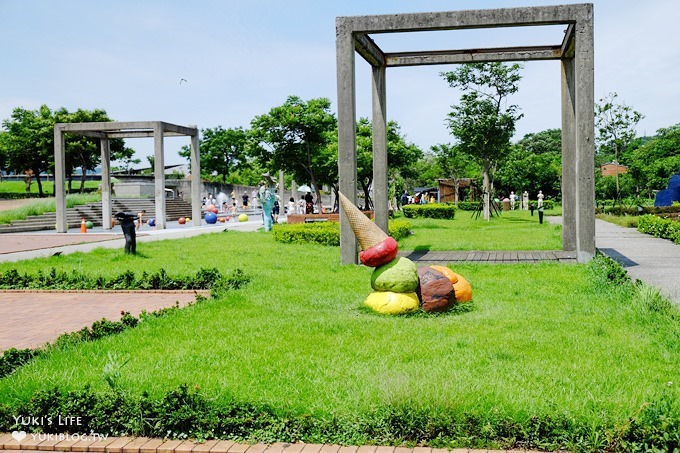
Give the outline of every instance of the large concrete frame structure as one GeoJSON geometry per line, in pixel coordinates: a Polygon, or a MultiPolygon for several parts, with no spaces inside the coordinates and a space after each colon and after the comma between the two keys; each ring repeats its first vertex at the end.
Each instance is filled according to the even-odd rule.
{"type": "Polygon", "coordinates": [[[164,137],[171,136],[191,136],[191,159],[192,177],[191,182],[192,216],[195,225],[200,225],[201,217],[200,181],[199,130],[194,126],[186,127],[158,121],[143,121],[139,122],[100,122],[78,123],[57,123],[54,128],[55,160],[55,188],[57,232],[67,233],[65,187],[65,133],[82,135],[99,139],[101,144],[102,188],[102,223],[104,229],[112,229],[110,161],[110,140],[114,138],[129,138],[154,137],[154,157],[156,227],[162,229],[166,228],[165,212],[164,137]]]}
{"type": "MultiPolygon", "coordinates": [[[[388,218],[386,112],[386,68],[390,67],[504,61],[561,60],[562,123],[562,189],[563,211],[563,250],[575,253],[578,262],[588,262],[595,255],[594,178],[594,70],[593,4],[574,4],[553,6],[346,17],[336,17],[336,40],[338,111],[339,189],[356,204],[357,171],[356,156],[356,135],[355,50],[372,66],[373,183],[376,224],[387,232],[388,218]],[[566,31],[554,44],[535,46],[384,53],[369,35],[383,33],[536,26],[565,25],[566,31]]],[[[341,263],[357,263],[357,241],[341,209],[341,263]]]]}

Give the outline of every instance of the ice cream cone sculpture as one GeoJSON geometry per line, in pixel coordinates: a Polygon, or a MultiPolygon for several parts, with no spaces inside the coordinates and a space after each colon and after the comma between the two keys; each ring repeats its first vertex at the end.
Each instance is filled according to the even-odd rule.
{"type": "Polygon", "coordinates": [[[383,231],[363,213],[343,194],[339,193],[340,204],[361,247],[359,257],[362,264],[375,268],[371,278],[371,285],[374,291],[365,299],[364,304],[377,312],[385,314],[401,314],[416,311],[419,307],[428,312],[447,310],[451,304],[469,302],[472,297],[472,292],[469,284],[462,276],[443,266],[427,266],[418,268],[412,261],[404,257],[397,257],[398,247],[397,241],[383,231]]]}
{"type": "Polygon", "coordinates": [[[339,191],[340,204],[361,247],[361,251],[359,257],[362,264],[372,267],[376,267],[390,262],[396,257],[398,250],[398,245],[395,239],[388,235],[383,231],[363,213],[343,194],[339,191]]]}

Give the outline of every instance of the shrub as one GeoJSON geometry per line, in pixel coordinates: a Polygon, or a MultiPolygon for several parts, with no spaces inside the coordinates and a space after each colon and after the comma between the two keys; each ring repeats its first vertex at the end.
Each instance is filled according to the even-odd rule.
{"type": "Polygon", "coordinates": [[[52,267],[48,273],[43,273],[40,269],[36,274],[20,273],[14,268],[0,274],[0,289],[50,289],[54,290],[75,289],[100,289],[123,290],[145,289],[168,290],[209,289],[223,278],[216,268],[200,268],[194,276],[188,275],[169,276],[164,268],[152,273],[143,272],[138,278],[130,269],[109,278],[102,276],[84,274],[75,270],[69,271],[58,271],[52,267]]]}
{"type": "Polygon", "coordinates": [[[680,243],[680,222],[676,222],[672,220],[662,218],[652,215],[644,215],[639,218],[638,223],[638,230],[643,233],[650,234],[658,238],[668,239],[679,245],[680,243]]]}
{"type": "Polygon", "coordinates": [[[464,211],[473,211],[477,210],[480,204],[480,202],[475,202],[461,201],[457,203],[457,208],[464,211]]]}
{"type": "Polygon", "coordinates": [[[456,206],[452,204],[433,203],[435,204],[427,204],[423,205],[417,204],[412,204],[403,206],[404,217],[413,218],[419,217],[442,219],[453,219],[455,215],[456,206]]]}
{"type": "Polygon", "coordinates": [[[315,243],[330,246],[339,246],[340,242],[339,233],[339,224],[335,222],[317,222],[313,223],[276,225],[272,230],[274,239],[279,242],[296,244],[305,243],[315,243]]]}
{"type": "Polygon", "coordinates": [[[407,221],[403,220],[391,220],[388,224],[389,235],[398,240],[407,237],[411,234],[411,223],[407,221]]]}
{"type": "MultiPolygon", "coordinates": [[[[335,222],[313,222],[315,223],[293,224],[285,224],[275,225],[272,231],[274,239],[279,242],[296,244],[307,243],[313,243],[330,246],[339,246],[340,242],[340,230],[339,223],[335,222]]],[[[400,220],[390,220],[388,224],[389,235],[397,240],[410,235],[411,225],[408,221],[400,220]]]]}

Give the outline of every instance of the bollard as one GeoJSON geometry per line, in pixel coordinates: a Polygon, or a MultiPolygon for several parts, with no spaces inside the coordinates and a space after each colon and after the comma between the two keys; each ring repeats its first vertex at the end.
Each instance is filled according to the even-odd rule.
{"type": "Polygon", "coordinates": [[[543,222],[544,209],[542,206],[538,208],[538,212],[539,222],[541,225],[543,222]]]}

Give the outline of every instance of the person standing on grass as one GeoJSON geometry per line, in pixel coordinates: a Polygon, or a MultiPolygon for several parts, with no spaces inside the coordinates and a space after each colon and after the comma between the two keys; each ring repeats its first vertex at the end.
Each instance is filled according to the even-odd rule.
{"type": "Polygon", "coordinates": [[[134,215],[135,214],[123,212],[118,212],[113,216],[118,220],[121,225],[125,239],[125,246],[124,248],[125,254],[136,254],[136,237],[135,218],[139,218],[134,215]]]}

